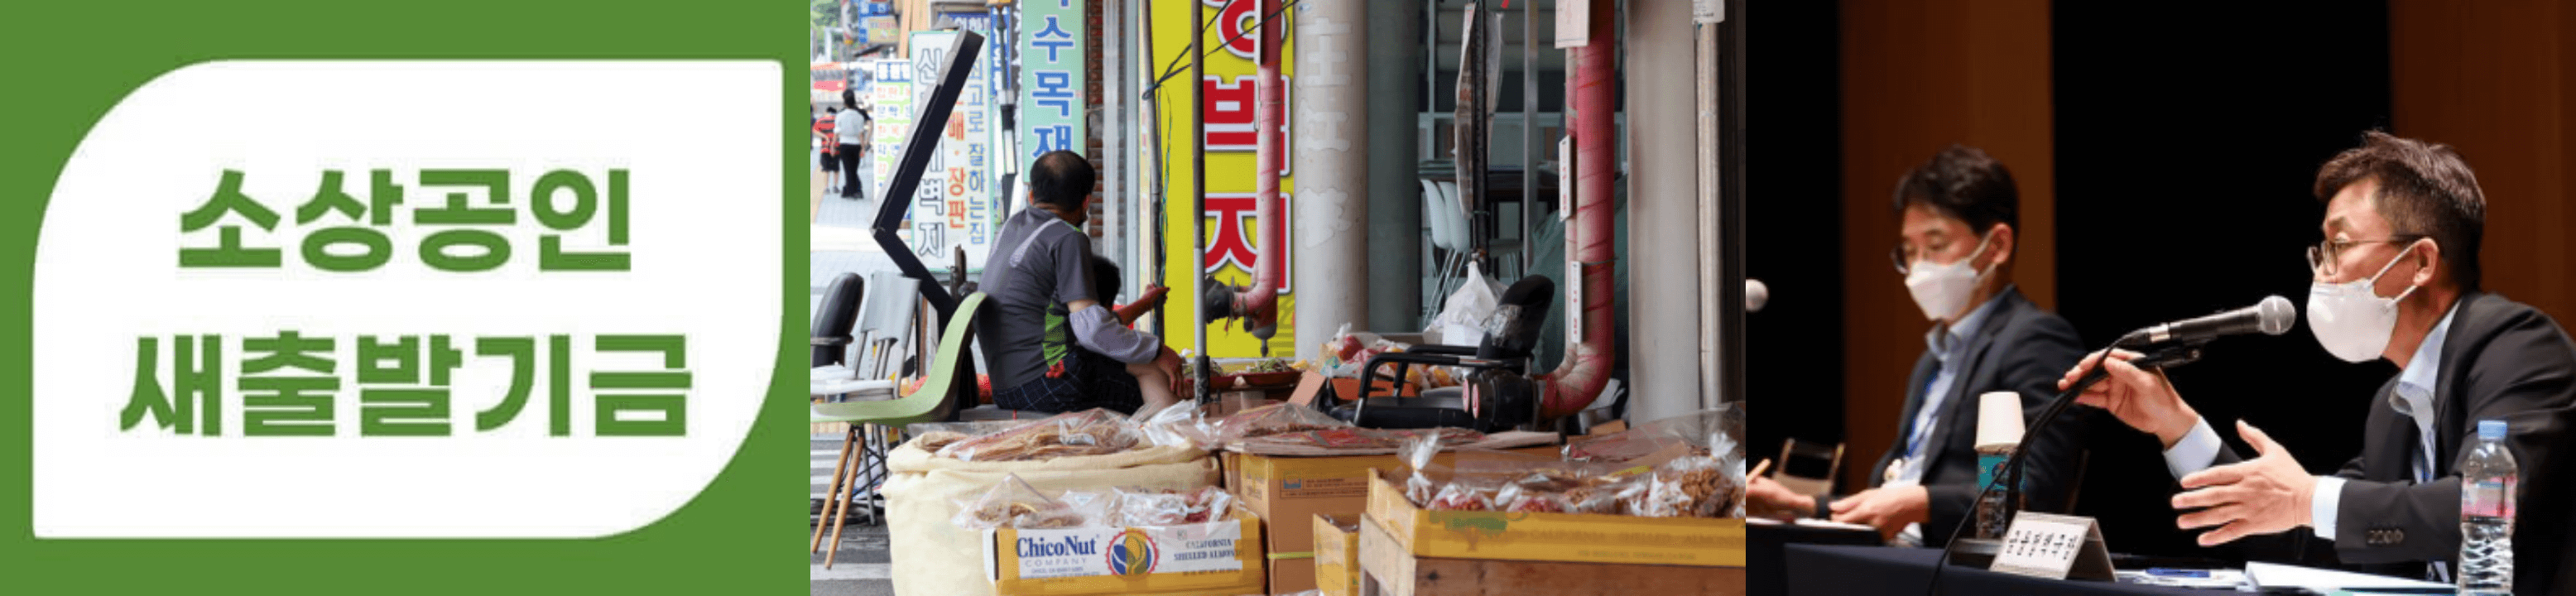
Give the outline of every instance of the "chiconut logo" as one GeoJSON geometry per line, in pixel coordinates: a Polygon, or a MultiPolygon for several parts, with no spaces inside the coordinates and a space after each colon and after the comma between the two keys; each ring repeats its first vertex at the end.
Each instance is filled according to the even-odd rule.
{"type": "Polygon", "coordinates": [[[1143,575],[1151,573],[1157,559],[1157,546],[1150,535],[1139,529],[1129,528],[1117,536],[1112,542],[1107,558],[1112,573],[1116,575],[1143,575]]]}
{"type": "Polygon", "coordinates": [[[1017,541],[1017,555],[1022,558],[1067,556],[1074,555],[1096,555],[1098,551],[1096,539],[1082,539],[1068,536],[1053,541],[1036,538],[1022,538],[1017,541]]]}

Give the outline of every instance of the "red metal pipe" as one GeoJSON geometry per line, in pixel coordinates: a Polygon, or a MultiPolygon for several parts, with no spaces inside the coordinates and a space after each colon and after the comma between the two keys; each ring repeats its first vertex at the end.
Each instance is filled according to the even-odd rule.
{"type": "Polygon", "coordinates": [[[1567,235],[1568,252],[1577,271],[1568,271],[1576,283],[1567,284],[1569,312],[1579,313],[1580,325],[1569,325],[1569,351],[1557,370],[1542,376],[1548,381],[1541,408],[1543,417],[1552,418],[1573,414],[1590,405],[1603,392],[1617,357],[1614,316],[1615,229],[1613,199],[1617,163],[1613,112],[1616,100],[1614,11],[1605,10],[1612,2],[1592,1],[1588,44],[1572,49],[1574,74],[1567,79],[1574,112],[1573,133],[1576,203],[1567,235]]]}
{"type": "MultiPolygon", "coordinates": [[[[1256,166],[1258,170],[1256,206],[1258,252],[1252,284],[1234,295],[1232,313],[1245,319],[1243,325],[1257,337],[1266,340],[1276,332],[1278,291],[1283,285],[1287,247],[1287,224],[1280,193],[1280,174],[1285,157],[1281,144],[1285,122],[1285,86],[1280,71],[1280,34],[1278,0],[1258,0],[1255,12],[1258,30],[1255,123],[1257,131],[1256,166]]],[[[1233,222],[1217,222],[1221,225],[1240,225],[1233,222]]]]}

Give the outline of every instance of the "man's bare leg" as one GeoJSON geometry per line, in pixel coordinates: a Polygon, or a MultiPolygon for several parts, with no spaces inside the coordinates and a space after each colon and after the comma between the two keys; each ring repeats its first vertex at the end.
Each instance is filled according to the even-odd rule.
{"type": "Polygon", "coordinates": [[[1144,402],[1137,413],[1146,414],[1157,411],[1181,401],[1174,390],[1175,380],[1179,378],[1180,360],[1176,353],[1165,346],[1155,360],[1141,363],[1130,363],[1126,365],[1127,372],[1134,376],[1140,389],[1144,402]]]}

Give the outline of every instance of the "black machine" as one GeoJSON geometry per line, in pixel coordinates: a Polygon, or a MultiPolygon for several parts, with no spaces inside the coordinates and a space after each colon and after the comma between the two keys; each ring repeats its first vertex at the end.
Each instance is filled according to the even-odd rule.
{"type": "MultiPolygon", "coordinates": [[[[913,197],[938,146],[938,137],[945,127],[968,77],[974,73],[973,62],[985,39],[977,32],[960,30],[953,38],[947,53],[947,61],[935,75],[922,82],[934,85],[925,103],[921,104],[878,208],[871,227],[871,236],[905,276],[919,281],[917,288],[936,315],[936,328],[944,330],[955,311],[959,293],[965,284],[963,252],[952,261],[950,282],[945,285],[920,261],[913,248],[901,241],[902,219],[915,202],[897,197],[913,197]]],[[[953,413],[973,406],[977,401],[977,383],[952,383],[951,404],[946,411],[953,413]]],[[[948,365],[960,367],[957,373],[961,378],[974,379],[971,357],[948,365]]],[[[823,333],[831,330],[818,327],[816,336],[826,342],[837,338],[823,333]]],[[[827,347],[817,344],[817,351],[827,347]]],[[[846,333],[847,325],[839,327],[846,333]]]]}
{"type": "Polygon", "coordinates": [[[1488,321],[1484,340],[1475,346],[1443,345],[1416,345],[1406,352],[1378,354],[1365,363],[1358,396],[1343,396],[1342,403],[1328,409],[1333,416],[1362,427],[1383,428],[1459,427],[1491,432],[1512,429],[1535,422],[1544,387],[1531,376],[1532,353],[1556,292],[1554,281],[1537,274],[1520,279],[1502,293],[1496,313],[1488,321]],[[1462,386],[1428,390],[1412,396],[1403,395],[1401,382],[1390,396],[1374,395],[1381,365],[1388,365],[1396,379],[1402,379],[1413,366],[1454,366],[1471,370],[1462,386]]]}

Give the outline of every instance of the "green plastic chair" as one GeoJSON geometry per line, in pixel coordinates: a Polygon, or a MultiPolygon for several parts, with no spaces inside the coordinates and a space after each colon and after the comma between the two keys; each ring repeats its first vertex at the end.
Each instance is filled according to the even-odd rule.
{"type": "Polygon", "coordinates": [[[965,352],[976,316],[987,297],[981,292],[967,296],[959,303],[941,337],[937,355],[929,364],[930,373],[924,383],[911,394],[897,399],[816,404],[811,407],[810,421],[815,424],[845,422],[856,424],[898,425],[929,421],[945,417],[942,407],[951,405],[947,400],[961,370],[971,375],[971,368],[952,366],[968,357],[965,352]]]}
{"type": "MultiPolygon", "coordinates": [[[[879,428],[943,419],[949,414],[951,390],[957,382],[973,382],[959,376],[972,374],[972,366],[958,366],[968,357],[965,351],[977,315],[987,296],[982,293],[973,293],[960,301],[942,334],[935,358],[926,363],[929,373],[922,385],[910,394],[895,399],[817,404],[811,405],[810,423],[849,423],[840,460],[825,509],[834,553],[826,555],[825,569],[834,564],[841,533],[857,485],[867,483],[863,478],[880,478],[882,474],[859,470],[872,453],[882,463],[884,454],[878,451],[883,433],[879,428]]],[[[817,524],[809,552],[818,552],[824,543],[824,524],[817,524]]]]}

